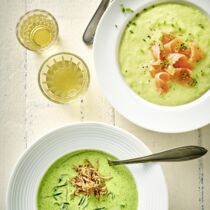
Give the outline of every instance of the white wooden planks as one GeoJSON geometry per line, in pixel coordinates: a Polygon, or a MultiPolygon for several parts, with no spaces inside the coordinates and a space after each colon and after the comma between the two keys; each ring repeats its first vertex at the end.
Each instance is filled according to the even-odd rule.
{"type": "Polygon", "coordinates": [[[19,47],[19,44],[16,39],[15,32],[16,23],[19,16],[25,12],[25,1],[21,1],[5,0],[0,2],[0,28],[1,32],[0,41],[0,186],[0,209],[5,209],[6,189],[13,166],[14,167],[15,163],[20,155],[25,150],[26,146],[25,123],[25,100],[26,96],[25,87],[25,49],[19,47]]]}

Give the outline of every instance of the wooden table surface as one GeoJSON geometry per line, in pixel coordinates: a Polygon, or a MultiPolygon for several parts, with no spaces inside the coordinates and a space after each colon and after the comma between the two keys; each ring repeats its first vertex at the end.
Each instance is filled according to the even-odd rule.
{"type": "MultiPolygon", "coordinates": [[[[117,113],[113,107],[111,106],[102,93],[96,78],[93,62],[93,51],[91,47],[87,47],[82,41],[82,34],[86,26],[101,0],[0,0],[0,31],[1,29],[0,41],[0,126],[0,209],[5,210],[6,196],[7,187],[10,175],[18,159],[25,150],[34,142],[45,133],[63,125],[74,122],[83,121],[97,121],[104,122],[118,126],[129,131],[138,137],[154,152],[185,145],[200,145],[210,148],[210,125],[201,129],[186,133],[178,134],[165,134],[148,131],[136,126],[117,113]],[[44,59],[52,54],[61,51],[69,51],[80,55],[86,62],[90,68],[91,78],[90,88],[82,100],[76,101],[69,105],[64,106],[55,104],[48,101],[41,93],[38,86],[37,78],[38,70],[44,59]],[[58,22],[60,30],[60,38],[58,43],[55,47],[43,54],[38,54],[28,51],[21,47],[16,38],[15,29],[18,18],[27,11],[36,8],[48,10],[55,16],[58,22]]],[[[162,165],[168,185],[170,204],[170,210],[210,210],[210,154],[209,152],[203,159],[182,163],[167,163],[162,165]]]]}

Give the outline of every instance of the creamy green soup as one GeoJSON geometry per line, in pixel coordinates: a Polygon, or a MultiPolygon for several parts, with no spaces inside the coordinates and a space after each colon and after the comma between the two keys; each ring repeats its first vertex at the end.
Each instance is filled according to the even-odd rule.
{"type": "Polygon", "coordinates": [[[196,7],[182,4],[170,3],[165,3],[159,5],[153,6],[144,9],[142,13],[136,14],[134,18],[128,23],[122,36],[119,48],[119,62],[121,71],[124,78],[128,85],[141,97],[151,102],[162,105],[172,106],[181,105],[192,101],[198,98],[206,92],[210,87],[210,22],[208,16],[196,7]],[[201,47],[204,52],[204,57],[193,69],[192,77],[196,80],[196,84],[192,87],[187,87],[176,83],[170,80],[170,90],[165,94],[160,94],[157,90],[155,84],[155,80],[150,76],[151,66],[150,64],[152,59],[151,46],[154,41],[159,41],[162,32],[172,33],[180,38],[184,41],[194,40],[201,47]]]}
{"type": "Polygon", "coordinates": [[[94,150],[81,150],[69,154],[63,157],[58,160],[48,169],[40,183],[37,200],[38,204],[38,210],[79,210],[83,209],[88,210],[137,210],[138,200],[138,195],[137,190],[134,179],[128,169],[124,166],[116,166],[110,167],[107,162],[107,159],[117,159],[112,156],[103,152],[94,150]],[[76,174],[74,167],[84,163],[83,162],[87,159],[94,164],[98,161],[99,165],[99,171],[101,175],[106,176],[113,177],[105,182],[108,190],[107,194],[103,195],[99,200],[92,195],[88,198],[82,195],[76,196],[72,196],[71,193],[74,189],[70,182],[70,181],[76,174]]]}

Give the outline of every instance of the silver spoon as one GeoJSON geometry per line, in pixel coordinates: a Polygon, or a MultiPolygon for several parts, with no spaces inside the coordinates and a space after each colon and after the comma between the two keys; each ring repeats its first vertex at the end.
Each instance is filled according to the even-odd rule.
{"type": "Polygon", "coordinates": [[[153,162],[175,162],[191,160],[198,158],[199,158],[204,155],[208,152],[208,150],[202,147],[196,146],[183,146],[185,147],[181,147],[165,151],[142,157],[132,159],[124,160],[108,160],[109,165],[111,166],[115,165],[128,164],[142,163],[153,162]]]}
{"type": "Polygon", "coordinates": [[[87,27],[83,35],[83,40],[87,45],[91,45],[93,42],[94,37],[97,26],[103,14],[108,6],[108,5],[110,1],[111,0],[102,0],[100,4],[92,18],[87,27]]]}

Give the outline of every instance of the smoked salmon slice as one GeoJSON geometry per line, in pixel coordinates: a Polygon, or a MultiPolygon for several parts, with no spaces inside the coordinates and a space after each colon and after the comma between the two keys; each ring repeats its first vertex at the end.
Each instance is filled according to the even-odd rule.
{"type": "Polygon", "coordinates": [[[181,57],[174,65],[174,67],[179,68],[185,68],[192,69],[193,67],[193,65],[189,62],[188,61],[186,55],[185,57],[181,57]]]}
{"type": "Polygon", "coordinates": [[[157,69],[153,68],[150,72],[150,75],[154,78],[156,74],[163,71],[161,68],[155,68],[157,69]]]}
{"type": "Polygon", "coordinates": [[[161,49],[160,54],[160,59],[163,60],[167,59],[168,56],[171,52],[171,50],[163,47],[163,49],[161,49]]]}
{"type": "Polygon", "coordinates": [[[173,53],[168,56],[169,61],[174,67],[179,68],[185,68],[192,69],[193,65],[189,62],[188,61],[188,57],[187,59],[186,55],[178,53],[173,53]]]}
{"type": "Polygon", "coordinates": [[[178,68],[174,76],[174,79],[178,81],[177,82],[181,83],[185,85],[189,85],[189,81],[191,80],[192,71],[190,69],[184,68],[180,68],[179,70],[178,68]]]}
{"type": "Polygon", "coordinates": [[[160,60],[160,48],[158,44],[154,44],[152,47],[152,52],[153,56],[156,61],[159,60],[160,60]]]}
{"type": "Polygon", "coordinates": [[[162,41],[163,45],[164,45],[170,42],[174,39],[176,38],[173,34],[169,33],[166,33],[162,32],[162,41]]]}
{"type": "Polygon", "coordinates": [[[185,58],[186,56],[182,54],[178,53],[172,53],[168,55],[168,57],[169,63],[173,65],[177,63],[175,62],[178,62],[181,58],[185,58]]]}
{"type": "Polygon", "coordinates": [[[153,70],[150,72],[152,77],[155,77],[155,74],[159,72],[163,71],[163,67],[161,63],[162,62],[157,61],[153,61],[152,63],[151,61],[152,68],[153,66],[153,70]]]}
{"type": "Polygon", "coordinates": [[[192,71],[195,63],[200,61],[204,57],[204,53],[197,43],[193,42],[185,44],[180,38],[171,33],[166,33],[162,32],[162,43],[158,42],[152,45],[151,49],[152,51],[153,59],[151,62],[152,69],[150,72],[151,76],[155,79],[156,86],[162,95],[168,92],[169,86],[169,81],[172,80],[183,85],[188,86],[192,86],[196,84],[196,80],[192,78],[192,71]]]}
{"type": "Polygon", "coordinates": [[[169,65],[166,69],[166,72],[170,74],[172,76],[176,73],[176,69],[173,65],[169,65]]]}
{"type": "Polygon", "coordinates": [[[153,68],[154,69],[150,72],[152,77],[155,77],[155,74],[162,71],[163,69],[162,60],[161,62],[160,53],[160,46],[157,44],[156,44],[152,46],[152,52],[154,60],[152,62],[151,60],[151,65],[153,68]]]}
{"type": "Polygon", "coordinates": [[[197,43],[193,42],[191,44],[191,60],[194,62],[198,62],[203,58],[204,54],[202,50],[198,45],[197,43]]]}
{"type": "Polygon", "coordinates": [[[172,53],[178,52],[180,49],[182,43],[180,39],[178,38],[176,38],[174,39],[170,42],[164,45],[164,49],[165,48],[172,53]]]}
{"type": "Polygon", "coordinates": [[[191,57],[191,49],[189,48],[183,48],[179,50],[178,53],[185,55],[188,59],[189,58],[191,57]]]}
{"type": "Polygon", "coordinates": [[[155,77],[156,86],[157,88],[160,92],[162,94],[167,92],[169,87],[168,84],[169,79],[170,81],[170,75],[166,72],[160,72],[156,74],[155,77]]]}

